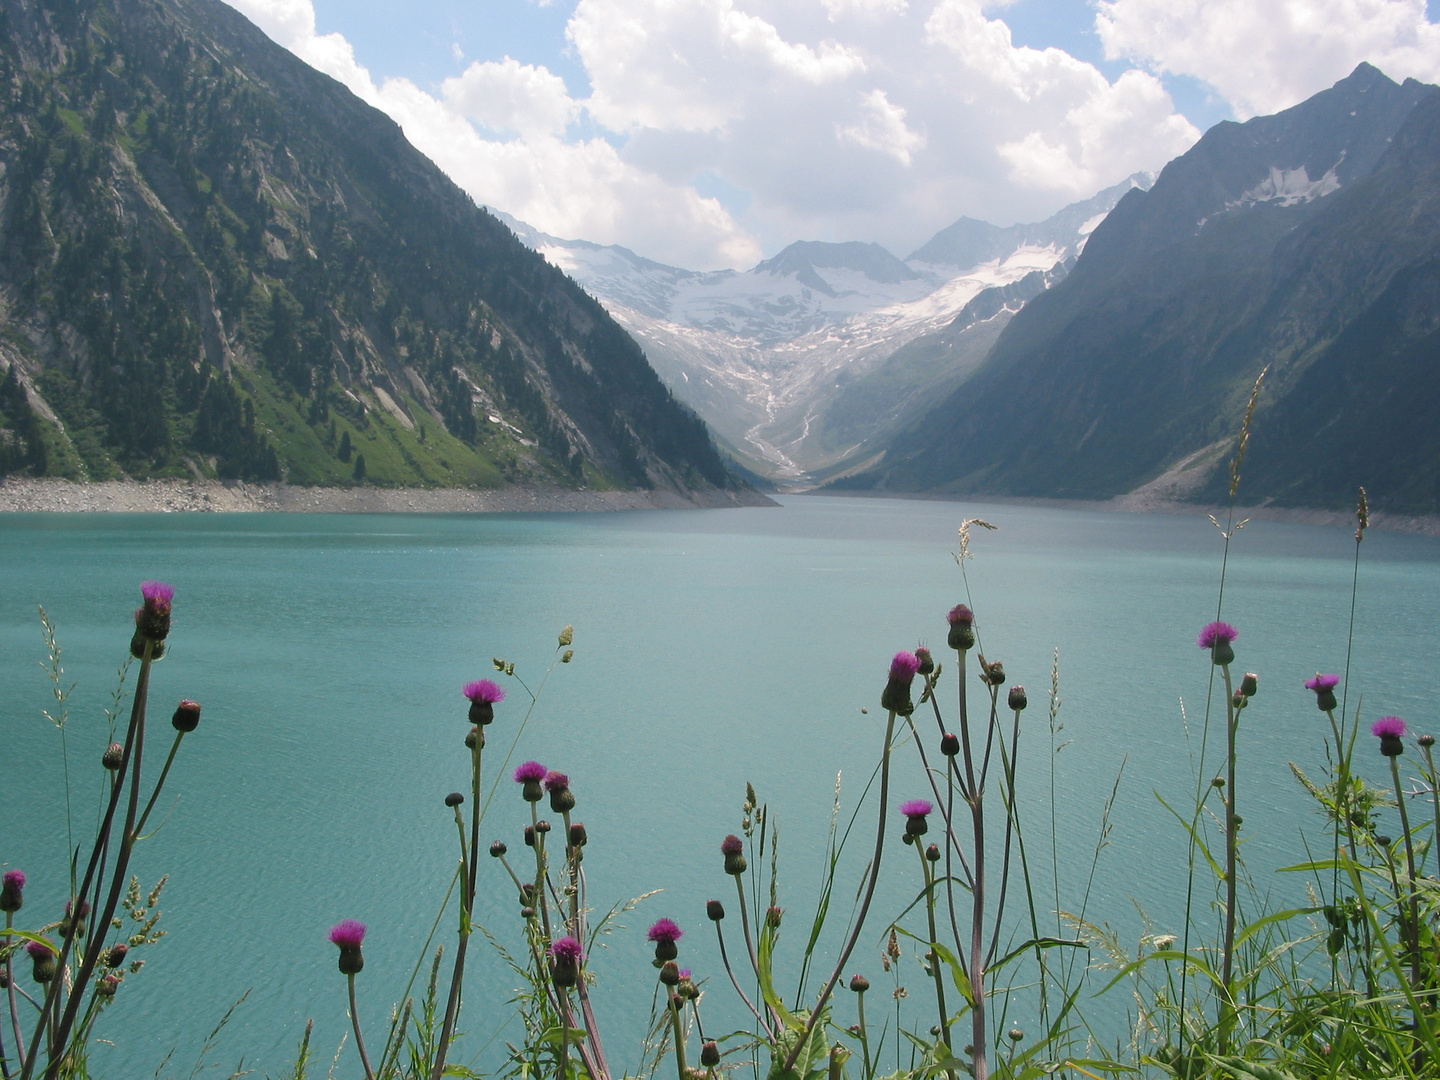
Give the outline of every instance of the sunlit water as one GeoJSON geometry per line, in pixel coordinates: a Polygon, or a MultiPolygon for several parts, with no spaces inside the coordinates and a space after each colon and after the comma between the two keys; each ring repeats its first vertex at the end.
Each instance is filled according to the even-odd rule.
{"type": "MultiPolygon", "coordinates": [[[[1185,894],[1184,837],[1155,794],[1184,805],[1192,791],[1211,668],[1194,635],[1215,614],[1222,538],[1204,517],[1125,515],[973,504],[796,497],[780,508],[591,515],[361,516],[10,515],[0,518],[0,863],[30,874],[22,926],[54,919],[65,898],[66,788],[36,613],[42,603],[58,626],[68,686],[71,824],[77,843],[95,819],[107,708],[142,578],[163,578],[178,587],[171,655],[154,669],[162,753],[174,700],[191,695],[206,707],[199,732],[186,740],[159,812],[165,826],[138,847],[133,867],[147,887],[166,873],[161,941],[103,1019],[96,1063],[109,1078],[152,1075],[190,1076],[208,1032],[247,990],[205,1065],[282,1072],[309,1016],[325,1060],[348,1032],[344,983],[325,933],[341,917],[369,923],[359,1001],[373,1051],[427,936],[454,869],[457,838],[442,796],[465,785],[463,681],[494,674],[491,657],[508,658],[533,689],[543,680],[560,627],[574,623],[576,660],[552,674],[510,764],[533,758],[570,773],[591,839],[585,863],[596,908],[659,888],[596,952],[597,1004],[614,1068],[636,1068],[654,983],[643,929],[663,914],[687,928],[681,959],[702,978],[718,975],[718,955],[704,900],[734,897],[716,847],[738,824],[746,780],[753,782],[779,825],[786,984],[791,988],[811,911],[838,773],[845,815],[875,766],[884,719],[877,706],[890,654],[926,639],[943,655],[945,611],[967,594],[953,554],[960,519],[980,514],[1001,528],[976,535],[968,581],[986,652],[1030,690],[1019,764],[1042,919],[1054,927],[1049,798],[1053,766],[1061,907],[1077,911],[1085,901],[1104,804],[1119,780],[1108,839],[1088,889],[1088,915],[1111,920],[1133,943],[1144,907],[1159,930],[1176,929],[1185,894]],[[1062,705],[1053,745],[1046,698],[1054,649],[1059,648],[1062,705]]],[[[1241,629],[1236,667],[1261,673],[1261,692],[1245,719],[1240,797],[1255,871],[1300,859],[1299,831],[1316,821],[1286,762],[1319,771],[1325,724],[1302,680],[1345,665],[1354,543],[1349,529],[1254,523],[1233,542],[1223,613],[1241,629]]],[[[1434,636],[1440,601],[1440,542],[1373,532],[1362,546],[1349,703],[1368,718],[1394,712],[1425,728],[1440,680],[1434,636]]],[[[458,1059],[491,1071],[503,1056],[505,1001],[518,983],[488,945],[476,938],[458,1059]]],[[[918,891],[915,855],[893,844],[873,922],[849,966],[883,987],[878,956],[885,922],[918,891]]],[[[517,905],[497,863],[484,860],[481,921],[505,944],[519,945],[517,905]]],[[[517,850],[527,810],[507,778],[482,831],[517,850]]],[[[516,681],[492,731],[486,771],[495,777],[529,699],[516,681]]],[[[842,923],[873,835],[867,806],[834,903],[842,923]]],[[[737,1028],[744,1018],[720,975],[705,1002],[712,1032],[737,1028]]],[[[909,745],[897,757],[896,801],[928,793],[909,745]]],[[[930,1007],[912,959],[900,970],[917,1009],[930,1007]]],[[[1302,881],[1261,875],[1278,900],[1300,891],[1302,881]]],[[[454,942],[450,914],[435,941],[454,942]]],[[[347,1047],[341,1075],[359,1074],[347,1047]]],[[[941,696],[953,718],[952,679],[941,696]]]]}

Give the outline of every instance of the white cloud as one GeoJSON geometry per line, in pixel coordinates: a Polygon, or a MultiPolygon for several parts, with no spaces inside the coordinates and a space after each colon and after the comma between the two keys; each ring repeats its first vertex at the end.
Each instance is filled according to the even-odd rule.
{"type": "Polygon", "coordinates": [[[903,165],[911,165],[913,152],[924,147],[926,140],[923,134],[911,131],[905,124],[906,110],[891,103],[883,90],[876,89],[866,95],[861,106],[862,117],[857,124],[839,127],[839,134],[842,140],[892,156],[903,165]]]}
{"type": "Polygon", "coordinates": [[[1397,81],[1410,76],[1431,82],[1440,77],[1440,26],[1427,20],[1425,0],[1101,0],[1095,25],[1109,57],[1131,59],[1157,72],[1194,76],[1215,88],[1242,118],[1286,109],[1341,79],[1363,60],[1374,64],[1397,81]]]}
{"type": "Polygon", "coordinates": [[[458,77],[445,80],[442,86],[443,99],[448,107],[494,131],[515,131],[525,135],[560,135],[579,112],[579,105],[571,99],[562,79],[542,67],[521,64],[508,56],[501,61],[474,62],[458,77]]]}
{"type": "Polygon", "coordinates": [[[431,92],[404,78],[375,82],[342,35],[317,35],[311,0],[229,0],[285,46],[396,119],[410,139],[474,197],[555,235],[622,243],[652,258],[694,268],[748,265],[796,239],[877,240],[902,256],[963,214],[998,221],[1035,220],[1138,169],[1156,169],[1198,137],[1152,74],[1132,70],[1111,83],[1098,69],[1060,50],[1017,47],[993,0],[579,0],[565,30],[570,50],[590,81],[589,97],[576,99],[552,70],[511,59],[476,61],[431,92]],[[723,191],[725,204],[696,192],[697,177],[707,191],[723,191]]]}

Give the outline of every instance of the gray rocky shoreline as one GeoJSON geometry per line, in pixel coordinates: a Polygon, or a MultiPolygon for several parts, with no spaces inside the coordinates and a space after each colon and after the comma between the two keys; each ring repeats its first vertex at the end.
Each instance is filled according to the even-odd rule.
{"type": "Polygon", "coordinates": [[[671,491],[598,491],[518,486],[498,489],[342,487],[305,487],[232,481],[133,480],[78,483],[60,479],[0,478],[0,513],[79,512],[165,513],[172,512],[444,513],[587,512],[652,509],[680,509],[776,505],[772,499],[753,491],[706,490],[682,494],[671,491]]]}

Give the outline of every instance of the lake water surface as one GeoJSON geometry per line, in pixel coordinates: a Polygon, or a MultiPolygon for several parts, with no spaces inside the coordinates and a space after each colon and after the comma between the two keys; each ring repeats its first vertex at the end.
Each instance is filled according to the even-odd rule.
{"type": "MultiPolygon", "coordinates": [[[[681,958],[703,978],[719,971],[704,900],[734,895],[716,848],[738,825],[746,781],[753,782],[779,824],[788,953],[799,952],[838,773],[847,810],[874,768],[883,721],[877,702],[891,654],[925,639],[944,653],[945,611],[968,595],[953,554],[960,519],[982,515],[1000,529],[977,534],[967,573],[984,649],[1030,692],[1021,764],[1024,805],[1048,846],[1050,769],[1054,765],[1062,906],[1080,905],[1104,802],[1120,777],[1108,846],[1100,857],[1088,911],[1138,935],[1137,901],[1163,929],[1175,929],[1184,895],[1184,838],[1155,798],[1193,791],[1196,738],[1204,711],[1211,666],[1193,639],[1215,614],[1222,537],[1205,518],[891,500],[786,497],[781,508],[587,515],[361,516],[7,515],[0,522],[0,864],[30,875],[23,925],[54,918],[65,898],[65,787],[60,735],[39,711],[51,705],[36,605],[55,619],[73,692],[67,733],[74,832],[94,823],[108,706],[143,578],[177,586],[172,650],[152,676],[161,721],[182,695],[204,702],[202,727],[184,745],[167,790],[165,826],[138,848],[133,865],[146,888],[165,873],[163,939],[105,1017],[99,1071],[112,1078],[160,1075],[189,1076],[207,1033],[248,988],[208,1063],[279,1074],[310,1016],[325,1060],[348,1030],[344,983],[325,933],[341,917],[369,923],[359,1000],[374,1052],[453,873],[455,834],[441,798],[466,784],[464,681],[495,675],[491,657],[508,658],[533,689],[544,676],[561,626],[575,625],[575,663],[555,669],[513,754],[569,772],[591,840],[585,862],[596,907],[659,888],[597,954],[597,1002],[613,1066],[634,1068],[654,985],[643,928],[663,914],[690,930],[681,958]],[[1052,758],[1046,692],[1059,648],[1064,749],[1052,758]]],[[[1242,780],[1253,869],[1299,860],[1298,831],[1316,822],[1286,763],[1320,770],[1325,724],[1302,680],[1345,665],[1354,542],[1350,530],[1253,522],[1233,541],[1223,616],[1241,629],[1236,667],[1261,673],[1261,693],[1245,716],[1242,780]]],[[[1367,719],[1396,712],[1421,730],[1434,724],[1440,541],[1372,532],[1362,546],[1349,703],[1367,719]]],[[[476,939],[460,1060],[491,1069],[500,1061],[512,974],[476,939]]],[[[917,890],[910,855],[893,856],[875,925],[849,966],[878,978],[881,926],[917,890]]],[[[517,907],[496,863],[485,862],[481,920],[512,947],[519,943],[517,907]]],[[[517,849],[528,811],[506,779],[484,829],[517,849]]],[[[519,684],[492,726],[486,770],[509,750],[528,699],[519,684]]],[[[728,1031],[743,1021],[720,977],[707,999],[711,1027],[728,1031]]],[[[901,751],[897,799],[927,793],[910,747],[901,751]]],[[[841,889],[847,906],[868,834],[841,889]]],[[[341,1074],[359,1073],[347,1048],[341,1074]]]]}

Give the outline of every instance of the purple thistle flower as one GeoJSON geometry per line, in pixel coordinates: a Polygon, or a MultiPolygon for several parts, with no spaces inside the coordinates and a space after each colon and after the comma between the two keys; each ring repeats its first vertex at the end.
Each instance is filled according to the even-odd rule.
{"type": "Polygon", "coordinates": [[[496,683],[488,678],[466,683],[463,688],[463,696],[473,702],[478,703],[496,704],[504,700],[507,693],[496,683]]]}
{"type": "Polygon", "coordinates": [[[669,917],[660,919],[651,926],[647,933],[647,940],[658,944],[663,943],[672,945],[683,937],[683,930],[669,917]]]}
{"type": "Polygon", "coordinates": [[[678,974],[681,982],[692,979],[692,973],[691,969],[679,969],[678,974]]]}
{"type": "Polygon", "coordinates": [[[1213,649],[1217,644],[1230,645],[1238,636],[1238,631],[1230,624],[1220,621],[1216,621],[1208,624],[1204,627],[1197,641],[1197,645],[1202,648],[1213,649]]]}
{"type": "Polygon", "coordinates": [[[933,809],[932,803],[924,799],[913,799],[901,804],[900,813],[907,818],[904,837],[906,843],[912,843],[914,839],[925,834],[928,830],[927,815],[931,813],[933,809]]]}
{"type": "Polygon", "coordinates": [[[5,872],[0,880],[0,912],[13,913],[19,910],[23,905],[23,889],[26,882],[26,876],[22,870],[14,869],[5,872]]]}
{"type": "Polygon", "coordinates": [[[569,781],[567,775],[558,771],[551,770],[544,776],[543,785],[546,791],[552,793],[569,789],[569,781]]]}
{"type": "Polygon", "coordinates": [[[17,869],[13,869],[5,872],[0,880],[3,881],[3,886],[13,888],[17,890],[23,889],[27,880],[26,874],[22,871],[17,869]]]}
{"type": "Polygon", "coordinates": [[[352,919],[346,919],[335,925],[330,931],[329,940],[341,948],[357,948],[362,944],[367,928],[365,923],[352,919]]]}
{"type": "Polygon", "coordinates": [[[1407,726],[1405,721],[1397,716],[1386,716],[1375,721],[1371,728],[1372,735],[1382,739],[1401,739],[1407,735],[1407,726]]]}
{"type": "Polygon", "coordinates": [[[524,784],[529,783],[538,784],[546,778],[548,769],[540,763],[533,760],[522,764],[515,769],[513,776],[515,782],[524,784]]]}
{"type": "Polygon", "coordinates": [[[924,799],[914,799],[903,803],[900,808],[901,814],[907,817],[924,816],[934,811],[932,803],[924,799]]]}
{"type": "Polygon", "coordinates": [[[947,622],[952,626],[962,625],[969,627],[973,622],[973,614],[966,604],[959,604],[950,610],[947,615],[947,622]]]}
{"type": "Polygon", "coordinates": [[[737,835],[731,834],[725,837],[720,846],[721,852],[727,856],[739,854],[743,854],[743,842],[737,835]]]}
{"type": "Polygon", "coordinates": [[[573,965],[577,965],[583,960],[584,956],[581,942],[572,936],[565,936],[555,941],[550,948],[550,953],[558,960],[573,965]]]}
{"type": "Polygon", "coordinates": [[[146,603],[146,607],[159,613],[167,613],[171,607],[175,590],[173,586],[159,581],[146,581],[141,583],[141,591],[146,603]]]}
{"type": "Polygon", "coordinates": [[[1305,681],[1305,687],[1317,693],[1324,691],[1332,691],[1341,682],[1339,674],[1323,674],[1317,673],[1313,678],[1305,681]]]}
{"type": "Polygon", "coordinates": [[[892,661],[889,674],[891,680],[904,682],[908,685],[919,670],[920,662],[914,654],[908,651],[901,651],[896,653],[892,661]]]}
{"type": "Polygon", "coordinates": [[[57,955],[57,949],[47,940],[40,941],[31,940],[26,943],[25,948],[27,952],[33,959],[40,960],[50,959],[57,955]]]}

